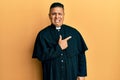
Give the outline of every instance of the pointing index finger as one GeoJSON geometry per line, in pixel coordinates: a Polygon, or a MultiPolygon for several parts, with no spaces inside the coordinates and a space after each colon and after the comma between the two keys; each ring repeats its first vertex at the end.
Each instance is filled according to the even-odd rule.
{"type": "Polygon", "coordinates": [[[72,38],[72,36],[70,36],[64,39],[67,41],[72,38]]]}

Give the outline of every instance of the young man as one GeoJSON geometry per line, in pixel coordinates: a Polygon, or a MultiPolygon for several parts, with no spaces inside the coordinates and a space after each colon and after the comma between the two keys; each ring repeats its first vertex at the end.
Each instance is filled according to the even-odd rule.
{"type": "Polygon", "coordinates": [[[37,37],[36,40],[34,48],[33,57],[33,58],[37,58],[42,62],[43,72],[43,80],[84,80],[87,75],[86,66],[86,62],[85,51],[88,49],[80,33],[75,29],[67,25],[63,24],[64,16],[64,5],[60,3],[56,2],[57,3],[53,3],[50,7],[49,16],[51,23],[52,24],[48,26],[39,32],[37,37]]]}

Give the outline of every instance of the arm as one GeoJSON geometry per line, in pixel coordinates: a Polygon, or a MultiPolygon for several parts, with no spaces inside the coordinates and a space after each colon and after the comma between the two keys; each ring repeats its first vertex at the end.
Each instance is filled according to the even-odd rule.
{"type": "Polygon", "coordinates": [[[51,44],[51,46],[48,42],[47,40],[46,42],[46,38],[45,40],[42,36],[41,37],[39,33],[36,39],[34,47],[33,56],[31,57],[36,58],[37,58],[42,61],[43,61],[55,58],[59,56],[62,51],[62,50],[59,45],[60,44],[54,44],[56,45],[51,44]]]}
{"type": "Polygon", "coordinates": [[[86,58],[85,51],[88,50],[88,49],[81,34],[79,34],[78,43],[78,48],[79,52],[78,57],[78,80],[85,80],[85,78],[87,75],[87,71],[86,58]]]}
{"type": "Polygon", "coordinates": [[[49,40],[48,41],[42,37],[41,36],[37,36],[37,38],[35,44],[33,56],[33,58],[37,58],[36,57],[40,60],[43,61],[55,58],[61,55],[62,51],[68,47],[67,41],[72,37],[70,36],[64,39],[63,40],[61,34],[58,42],[56,45],[51,44],[48,42],[49,40]]]}
{"type": "Polygon", "coordinates": [[[86,58],[85,53],[80,53],[82,54],[78,54],[78,80],[84,80],[87,75],[87,71],[86,58]]]}

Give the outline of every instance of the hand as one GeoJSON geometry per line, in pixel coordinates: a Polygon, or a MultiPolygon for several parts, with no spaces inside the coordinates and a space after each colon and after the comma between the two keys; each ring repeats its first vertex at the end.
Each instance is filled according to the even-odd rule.
{"type": "Polygon", "coordinates": [[[58,42],[62,50],[66,49],[68,46],[68,45],[67,41],[72,38],[71,37],[71,36],[68,37],[64,39],[63,40],[61,35],[60,34],[59,42],[58,42]]]}
{"type": "Polygon", "coordinates": [[[77,80],[85,80],[85,77],[77,77],[77,80]]]}

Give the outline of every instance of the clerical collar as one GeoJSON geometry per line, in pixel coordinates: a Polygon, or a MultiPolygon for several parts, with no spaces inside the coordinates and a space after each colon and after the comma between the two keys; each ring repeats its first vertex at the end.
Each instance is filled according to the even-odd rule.
{"type": "Polygon", "coordinates": [[[61,27],[56,27],[56,30],[60,31],[61,27]]]}

